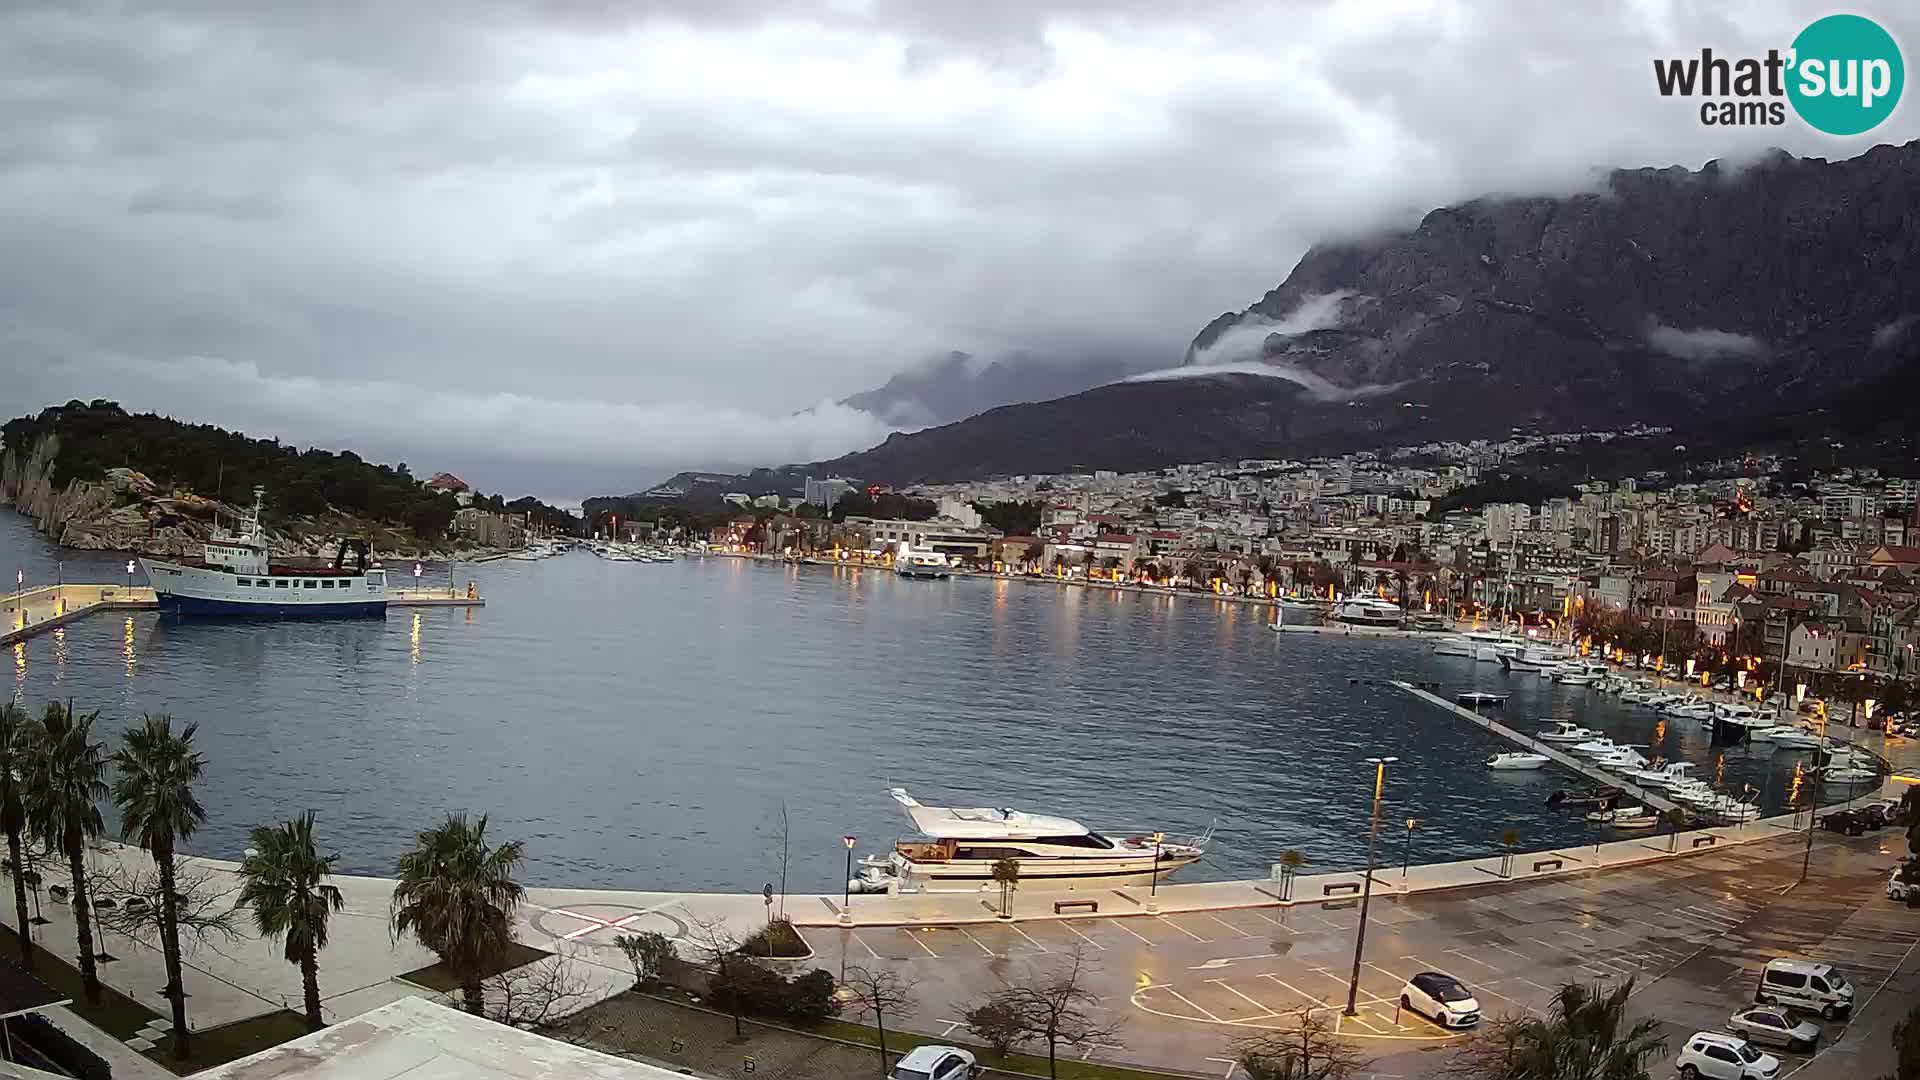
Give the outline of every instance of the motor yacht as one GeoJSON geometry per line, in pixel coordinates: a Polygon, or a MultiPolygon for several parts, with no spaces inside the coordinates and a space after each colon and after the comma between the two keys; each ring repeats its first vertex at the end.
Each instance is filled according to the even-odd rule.
{"type": "Polygon", "coordinates": [[[947,808],[922,805],[903,788],[892,788],[889,794],[905,811],[919,836],[898,842],[887,859],[863,861],[863,875],[849,886],[859,891],[885,891],[894,883],[902,891],[979,889],[991,884],[994,864],[1005,857],[1019,861],[1021,883],[1059,887],[1146,884],[1199,860],[1212,834],[1177,840],[1148,834],[1108,837],[1074,820],[1004,808],[947,808]]]}
{"type": "Polygon", "coordinates": [[[1823,779],[1830,783],[1859,784],[1878,782],[1880,775],[1877,769],[1849,763],[1849,764],[1831,764],[1822,768],[1823,779]]]}
{"type": "Polygon", "coordinates": [[[1511,653],[1498,653],[1498,659],[1508,671],[1537,673],[1560,666],[1569,660],[1569,655],[1564,647],[1534,644],[1528,644],[1511,653]]]}
{"type": "Polygon", "coordinates": [[[1756,804],[1738,800],[1731,796],[1722,794],[1699,806],[1702,811],[1726,822],[1737,823],[1755,820],[1760,816],[1761,810],[1756,804]]]}
{"type": "Polygon", "coordinates": [[[1456,695],[1455,699],[1457,703],[1470,708],[1491,707],[1503,707],[1509,695],[1478,691],[1468,691],[1456,695]]]}
{"type": "Polygon", "coordinates": [[[1697,782],[1691,775],[1691,771],[1696,767],[1695,763],[1686,761],[1674,761],[1667,763],[1657,770],[1644,770],[1635,776],[1646,786],[1671,789],[1675,787],[1697,782]]]}
{"type": "Polygon", "coordinates": [[[1556,743],[1575,743],[1584,742],[1599,737],[1601,733],[1578,725],[1570,721],[1559,721],[1551,728],[1542,730],[1536,736],[1540,741],[1556,743]]]}
{"type": "Polygon", "coordinates": [[[1588,757],[1596,757],[1612,753],[1617,750],[1623,748],[1623,744],[1617,744],[1609,737],[1603,737],[1572,745],[1571,752],[1588,757]]]}
{"type": "Polygon", "coordinates": [[[953,565],[945,554],[931,548],[918,548],[903,542],[895,555],[894,568],[897,575],[910,578],[944,579],[952,575],[953,565]]]}
{"type": "Polygon", "coordinates": [[[1720,796],[1712,787],[1699,780],[1691,780],[1684,783],[1671,785],[1667,789],[1667,794],[1670,799],[1697,807],[1704,806],[1720,796]]]}
{"type": "Polygon", "coordinates": [[[1464,635],[1452,634],[1436,639],[1431,652],[1437,656],[1451,656],[1465,658],[1473,658],[1475,645],[1464,635]]]}
{"type": "Polygon", "coordinates": [[[1539,770],[1551,760],[1543,754],[1524,752],[1499,752],[1489,757],[1486,762],[1487,767],[1494,770],[1539,770]]]}
{"type": "Polygon", "coordinates": [[[1594,758],[1595,764],[1610,771],[1623,772],[1643,767],[1647,764],[1647,759],[1634,748],[1623,746],[1610,753],[1599,755],[1594,758]]]}
{"type": "Polygon", "coordinates": [[[1778,725],[1749,734],[1749,740],[1772,743],[1776,750],[1803,750],[1819,748],[1821,738],[1813,733],[1793,726],[1778,725]]]}

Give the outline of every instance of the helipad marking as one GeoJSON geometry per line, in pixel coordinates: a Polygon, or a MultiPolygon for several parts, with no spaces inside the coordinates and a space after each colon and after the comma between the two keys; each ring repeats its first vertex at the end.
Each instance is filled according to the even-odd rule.
{"type": "Polygon", "coordinates": [[[559,940],[571,941],[587,934],[603,930],[624,930],[632,923],[646,916],[649,912],[637,912],[613,921],[609,921],[593,916],[562,908],[552,908],[552,912],[591,924],[559,936],[559,940]]]}

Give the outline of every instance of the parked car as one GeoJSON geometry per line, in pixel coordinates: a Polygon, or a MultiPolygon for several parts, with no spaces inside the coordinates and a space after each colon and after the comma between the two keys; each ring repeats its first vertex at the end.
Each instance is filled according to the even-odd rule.
{"type": "Polygon", "coordinates": [[[1829,964],[1787,959],[1775,959],[1767,963],[1754,997],[1757,1003],[1789,1007],[1819,1013],[1823,1019],[1832,1020],[1850,1013],[1853,1003],[1854,989],[1841,972],[1829,964]]]}
{"type": "Polygon", "coordinates": [[[1855,810],[1842,810],[1829,813],[1819,818],[1819,823],[1822,828],[1849,836],[1857,836],[1863,834],[1869,827],[1867,818],[1855,810]]]}
{"type": "Polygon", "coordinates": [[[1874,820],[1876,827],[1900,824],[1900,819],[1902,802],[1898,799],[1883,799],[1864,804],[1857,808],[1862,814],[1874,820]]]}
{"type": "Polygon", "coordinates": [[[979,1070],[975,1056],[967,1050],[948,1046],[927,1045],[915,1048],[898,1060],[889,1076],[891,1080],[966,1080],[978,1074],[979,1070]]]}
{"type": "Polygon", "coordinates": [[[1402,988],[1400,1003],[1403,1009],[1423,1015],[1443,1027],[1468,1027],[1477,1024],[1481,1018],[1480,1006],[1470,991],[1457,978],[1442,972],[1428,971],[1415,974],[1402,988]]]}
{"type": "Polygon", "coordinates": [[[1751,1042],[1781,1047],[1791,1051],[1812,1050],[1818,1042],[1823,1030],[1811,1021],[1798,1021],[1785,1009],[1769,1006],[1760,1006],[1734,1013],[1728,1020],[1728,1030],[1746,1038],[1751,1042]]]}
{"type": "Polygon", "coordinates": [[[1889,899],[1900,901],[1913,901],[1920,892],[1920,887],[1900,880],[1903,867],[1897,864],[1890,871],[1886,887],[1886,894],[1889,899]]]}
{"type": "Polygon", "coordinates": [[[1772,1080],[1779,1068],[1779,1059],[1755,1050],[1746,1040],[1731,1034],[1711,1032],[1697,1032],[1687,1040],[1677,1059],[1680,1075],[1686,1080],[1699,1080],[1702,1076],[1714,1080],[1772,1080]]]}

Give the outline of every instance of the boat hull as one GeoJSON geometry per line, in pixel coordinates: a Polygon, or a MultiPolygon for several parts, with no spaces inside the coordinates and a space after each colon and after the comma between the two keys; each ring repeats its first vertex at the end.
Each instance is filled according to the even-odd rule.
{"type": "MultiPolygon", "coordinates": [[[[1148,884],[1156,877],[1153,860],[1134,857],[1122,859],[1085,859],[1063,860],[1021,858],[1019,884],[1022,889],[1033,887],[1071,889],[1079,885],[1090,887],[1111,887],[1148,884]]],[[[927,891],[974,891],[993,884],[993,862],[988,860],[958,860],[942,863],[919,862],[902,859],[899,866],[907,883],[927,891]]],[[[1159,860],[1157,877],[1162,881],[1181,868],[1199,860],[1197,855],[1165,855],[1159,860]]]]}
{"type": "Polygon", "coordinates": [[[327,576],[325,588],[320,577],[291,579],[283,572],[269,572],[258,580],[287,580],[292,587],[241,586],[238,582],[257,578],[157,559],[141,560],[163,616],[212,619],[327,619],[384,617],[388,597],[378,570],[367,576],[327,576]]]}
{"type": "Polygon", "coordinates": [[[387,605],[385,600],[346,603],[276,604],[245,603],[172,594],[157,594],[161,613],[179,617],[233,619],[311,619],[378,618],[385,616],[387,605]]]}
{"type": "Polygon", "coordinates": [[[944,569],[918,568],[902,568],[896,567],[896,574],[901,577],[930,580],[945,579],[951,577],[951,571],[944,569]]]}

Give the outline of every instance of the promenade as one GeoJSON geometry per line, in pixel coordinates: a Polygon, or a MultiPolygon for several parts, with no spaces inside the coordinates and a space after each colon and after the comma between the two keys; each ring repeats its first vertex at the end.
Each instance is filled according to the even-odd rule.
{"type": "Polygon", "coordinates": [[[63,584],[38,587],[0,596],[0,645],[12,644],[53,630],[96,613],[119,610],[150,610],[159,607],[152,588],[94,584],[63,584]]]}

